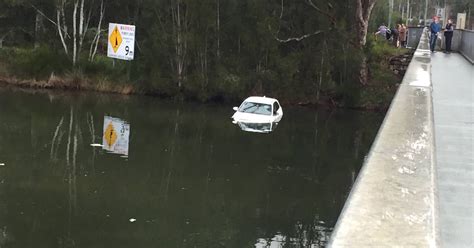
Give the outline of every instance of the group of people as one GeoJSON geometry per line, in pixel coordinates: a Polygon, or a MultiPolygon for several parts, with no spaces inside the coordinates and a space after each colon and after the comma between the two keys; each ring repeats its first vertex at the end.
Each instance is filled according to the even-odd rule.
{"type": "MultiPolygon", "coordinates": [[[[430,49],[432,53],[435,53],[435,48],[437,39],[440,38],[441,29],[441,25],[439,23],[439,19],[437,16],[433,17],[433,21],[430,25],[430,49]]],[[[448,19],[447,23],[444,30],[445,42],[445,52],[449,54],[451,51],[451,46],[454,28],[451,19],[448,19]]]]}
{"type": "Polygon", "coordinates": [[[397,26],[391,29],[382,24],[379,28],[375,35],[379,35],[386,39],[387,40],[392,41],[394,46],[399,47],[406,47],[407,41],[408,28],[403,24],[397,24],[397,26]]]}
{"type": "MultiPolygon", "coordinates": [[[[382,36],[385,39],[393,42],[393,45],[397,47],[406,47],[407,43],[408,29],[404,24],[397,24],[397,26],[391,29],[382,24],[378,29],[378,31],[374,34],[382,36]]],[[[439,23],[439,19],[436,15],[430,25],[430,49],[432,53],[435,53],[435,48],[437,39],[441,39],[440,35],[442,31],[442,27],[439,23]]],[[[451,47],[454,28],[453,24],[451,19],[448,19],[445,28],[443,32],[445,37],[445,52],[449,54],[451,51],[451,47]]]]}

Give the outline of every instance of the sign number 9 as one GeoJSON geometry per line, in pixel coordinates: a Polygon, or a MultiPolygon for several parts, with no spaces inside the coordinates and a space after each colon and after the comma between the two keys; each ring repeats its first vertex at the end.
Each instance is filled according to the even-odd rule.
{"type": "Polygon", "coordinates": [[[129,46],[125,46],[126,55],[129,55],[129,46]]]}

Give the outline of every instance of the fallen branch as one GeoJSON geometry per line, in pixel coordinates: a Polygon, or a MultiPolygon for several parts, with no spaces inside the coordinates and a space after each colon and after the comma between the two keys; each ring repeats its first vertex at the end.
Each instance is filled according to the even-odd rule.
{"type": "MultiPolygon", "coordinates": [[[[274,37],[278,42],[283,43],[287,43],[292,41],[296,41],[298,42],[304,39],[311,37],[311,36],[319,34],[325,32],[321,30],[318,30],[312,33],[303,35],[299,37],[293,37],[285,39],[281,39],[274,35],[274,37]]],[[[271,32],[271,28],[269,25],[268,27],[271,32]]]]}

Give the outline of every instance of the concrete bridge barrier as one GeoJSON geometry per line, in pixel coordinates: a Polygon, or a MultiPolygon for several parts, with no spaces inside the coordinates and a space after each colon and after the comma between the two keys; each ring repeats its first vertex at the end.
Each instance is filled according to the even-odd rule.
{"type": "Polygon", "coordinates": [[[439,241],[437,199],[435,154],[431,79],[430,78],[430,56],[428,36],[425,30],[421,36],[417,49],[375,140],[342,211],[331,237],[329,247],[385,247],[389,246],[406,247],[438,247],[439,241]]]}
{"type": "MultiPolygon", "coordinates": [[[[464,56],[470,63],[474,64],[474,30],[460,29],[455,29],[453,35],[452,46],[452,50],[458,52],[464,56]]],[[[424,28],[422,27],[408,27],[408,42],[407,46],[410,48],[416,48],[423,32],[424,28]]],[[[445,38],[442,34],[442,41],[437,43],[437,48],[441,50],[445,50],[445,38]]]]}
{"type": "MultiPolygon", "coordinates": [[[[463,55],[470,63],[474,64],[474,31],[472,30],[468,30],[456,29],[454,31],[452,43],[452,49],[453,51],[457,51],[463,55]]],[[[444,41],[444,35],[443,38],[443,49],[445,48],[444,41]]]]}

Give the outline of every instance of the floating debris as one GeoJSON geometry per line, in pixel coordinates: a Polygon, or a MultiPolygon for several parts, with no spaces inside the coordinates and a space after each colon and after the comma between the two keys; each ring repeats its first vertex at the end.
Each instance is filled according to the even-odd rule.
{"type": "Polygon", "coordinates": [[[95,144],[90,144],[90,146],[95,147],[103,147],[103,145],[101,144],[93,143],[95,144]]]}
{"type": "Polygon", "coordinates": [[[134,218],[130,218],[129,221],[133,223],[134,222],[137,220],[134,218]]]}

